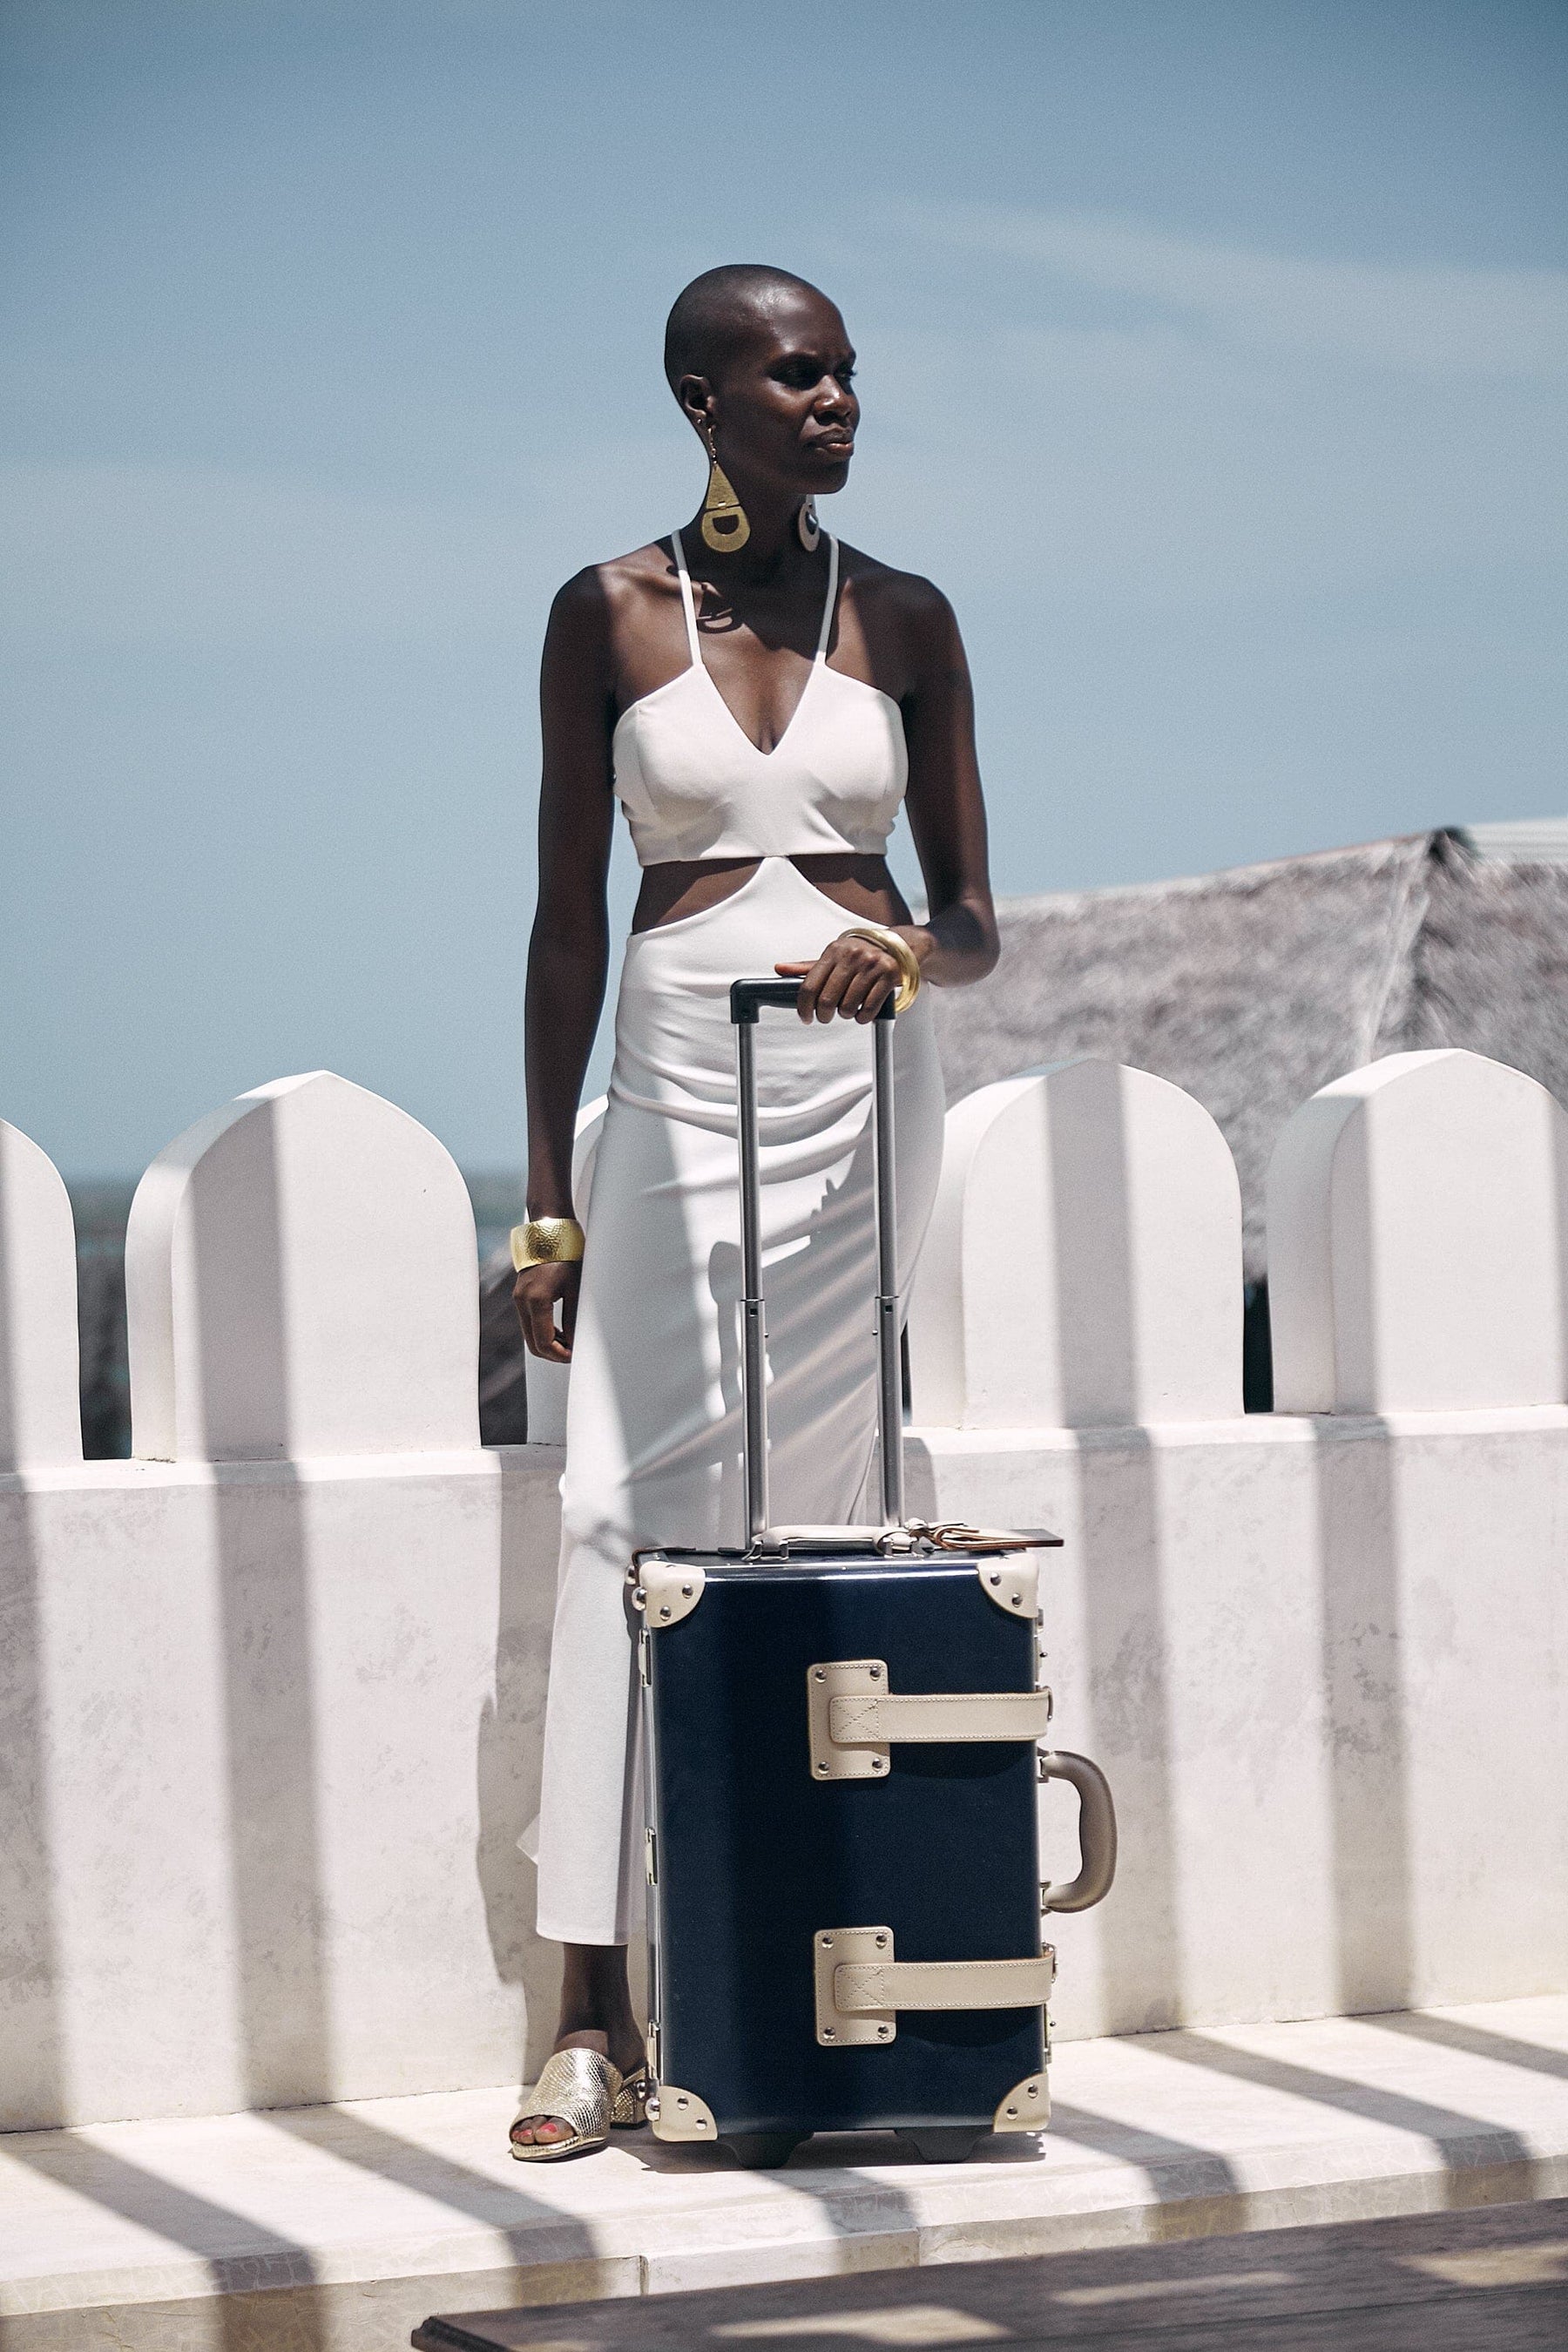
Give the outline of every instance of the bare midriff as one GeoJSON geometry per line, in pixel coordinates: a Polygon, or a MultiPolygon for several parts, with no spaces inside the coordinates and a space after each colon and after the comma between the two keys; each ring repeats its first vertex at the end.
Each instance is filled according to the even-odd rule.
{"type": "MultiPolygon", "coordinates": [[[[741,888],[758,869],[760,858],[668,862],[645,868],[632,925],[634,933],[650,930],[714,907],[741,888]]],[[[790,861],[812,886],[842,907],[850,920],[870,920],[889,924],[909,923],[910,914],[881,856],[847,853],[798,856],[790,861]]]]}

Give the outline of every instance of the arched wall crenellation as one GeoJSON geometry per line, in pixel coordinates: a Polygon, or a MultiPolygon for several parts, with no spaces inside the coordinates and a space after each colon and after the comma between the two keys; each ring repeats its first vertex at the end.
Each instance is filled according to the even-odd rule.
{"type": "Polygon", "coordinates": [[[82,1460],[74,1220],[65,1183],[47,1155],[21,1130],[0,1119],[0,1471],[68,1465],[82,1460]]]}
{"type": "Polygon", "coordinates": [[[1242,1265],[1240,1191],[1231,1152],[1209,1112],[1176,1086],[1140,1069],[1082,1057],[982,1088],[949,1111],[941,1187],[912,1295],[909,1325],[912,1419],[922,1427],[1122,1427],[1228,1419],[1241,1414],[1242,1265]]]}
{"type": "MultiPolygon", "coordinates": [[[[125,1253],[135,1454],[151,1459],[283,1459],[474,1447],[476,1317],[472,1212],[459,1171],[439,1141],[391,1103],[323,1071],[260,1087],[200,1119],[154,1160],[135,1194],[125,1253]]],[[[942,1184],[909,1309],[912,1420],[930,1428],[1110,1428],[1225,1420],[1241,1413],[1241,1262],[1236,1171],[1217,1126],[1195,1099],[1151,1073],[1083,1058],[982,1087],[948,1113],[942,1184]]],[[[1392,1056],[1334,1081],[1301,1107],[1280,1135],[1268,1184],[1276,1412],[1350,1414],[1500,1408],[1568,1402],[1568,1114],[1532,1078],[1474,1054],[1444,1050],[1392,1056]]],[[[0,1466],[79,1461],[74,1236],[66,1187],[39,1147],[0,1122],[0,1466]]],[[[532,1437],[555,1444],[564,1436],[566,1371],[528,1363],[532,1437]]],[[[587,1203],[603,1102],[579,1117],[575,1183],[587,1203]]]]}
{"type": "Polygon", "coordinates": [[[145,1459],[233,1461],[453,1451],[477,1447],[478,1280],[475,1225],[466,1184],[445,1146],[403,1110],[327,1071],[262,1086],[196,1122],[153,1160],[134,1195],[126,1240],[126,1274],[133,1454],[145,1459]]]}
{"type": "Polygon", "coordinates": [[[1289,1412],[1358,1414],[1557,1405],[1568,1400],[1568,1115],[1540,1083],[1515,1069],[1464,1050],[1443,1049],[1394,1055],[1324,1087],[1287,1122],[1271,1160],[1267,1192],[1276,1411],[1289,1412]]]}

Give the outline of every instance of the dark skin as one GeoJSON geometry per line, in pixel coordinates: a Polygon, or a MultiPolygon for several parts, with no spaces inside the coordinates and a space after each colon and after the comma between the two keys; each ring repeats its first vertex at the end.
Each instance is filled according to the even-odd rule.
{"type": "MultiPolygon", "coordinates": [[[[603,1004],[609,955],[605,885],[613,827],[612,736],[622,712],[681,673],[689,662],[679,582],[668,545],[652,545],[576,575],[554,599],[542,667],[542,766],[538,906],[528,961],[526,1033],[530,1215],[572,1216],[571,1160],[583,1080],[603,1004]]],[[[712,375],[683,375],[675,394],[706,447],[709,436],[751,522],[745,548],[716,554],[704,544],[697,518],[682,529],[707,668],[740,729],[765,753],[782,740],[810,675],[826,588],[828,548],[803,549],[796,520],[805,499],[845,486],[859,419],[852,349],[837,309],[813,289],[781,286],[739,309],[725,359],[712,375]]],[[[931,912],[917,925],[880,856],[807,856],[792,862],[849,918],[895,927],[914,950],[924,982],[955,986],[984,977],[997,957],[968,667],[951,606],[930,583],[841,545],[841,589],[828,665],[884,692],[901,710],[910,761],[906,804],[931,912]]],[[[626,2074],[643,2063],[642,2034],[629,2000],[624,1948],[567,1946],[556,2047],[597,2048],[626,2074]]],[[[869,1022],[900,979],[897,960],[879,944],[839,936],[811,963],[780,962],[775,971],[799,980],[802,1020],[869,1022]]],[[[647,930],[715,905],[744,884],[759,861],[725,858],[646,868],[632,928],[647,930]]],[[[513,1292],[528,1349],[546,1361],[569,1362],[581,1267],[546,1265],[520,1273],[513,1292]]],[[[568,2138],[571,2126],[544,2116],[513,2126],[518,2140],[568,2138]]]]}

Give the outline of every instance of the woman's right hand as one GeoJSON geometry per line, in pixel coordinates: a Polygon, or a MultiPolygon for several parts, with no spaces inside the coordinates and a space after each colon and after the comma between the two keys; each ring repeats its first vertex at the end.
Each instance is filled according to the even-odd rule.
{"type": "Polygon", "coordinates": [[[581,1282],[581,1261],[540,1263],[524,1268],[516,1275],[512,1294],[528,1351],[544,1361],[569,1364],[581,1282]],[[555,1320],[557,1306],[562,1312],[559,1329],[555,1320]]]}

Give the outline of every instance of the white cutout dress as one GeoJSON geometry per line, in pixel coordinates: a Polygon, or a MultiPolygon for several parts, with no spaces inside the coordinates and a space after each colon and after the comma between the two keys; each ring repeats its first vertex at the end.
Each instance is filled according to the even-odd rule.
{"type": "MultiPolygon", "coordinates": [[[[630,938],[620,984],[607,1113],[596,1151],[567,1407],[561,1569],[552,1649],[538,1844],[538,1931],[556,1941],[623,1944],[637,1927],[643,1878],[632,1653],[622,1586],[633,1549],[659,1542],[710,1548],[744,1539],[739,1398],[739,1237],[734,1046],[727,994],[732,979],[814,957],[854,919],[790,863],[797,856],[882,852],[904,794],[908,760],[899,707],[877,690],[828,667],[839,570],[837,543],[826,535],[828,583],[819,644],[804,695],[776,747],[763,755],[741,729],[705,668],[684,550],[674,534],[691,665],[622,714],[614,737],[615,782],[642,863],[755,856],[756,872],[719,905],[630,938]]],[[[871,1031],[848,1021],[807,1027],[783,1013],[763,1018],[758,1050],[773,1515],[781,1522],[847,1523],[867,1516],[876,1419],[869,1105],[871,1031]]],[[[922,995],[895,1025],[900,1279],[906,1297],[940,1175],[944,1097],[928,1004],[922,995]]]]}

